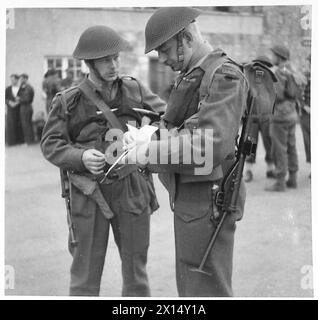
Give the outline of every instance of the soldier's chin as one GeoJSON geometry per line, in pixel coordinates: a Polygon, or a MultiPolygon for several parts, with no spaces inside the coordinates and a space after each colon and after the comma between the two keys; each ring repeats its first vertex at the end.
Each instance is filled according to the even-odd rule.
{"type": "Polygon", "coordinates": [[[114,81],[118,78],[118,74],[116,73],[112,75],[109,75],[106,77],[105,78],[106,81],[114,81]]]}

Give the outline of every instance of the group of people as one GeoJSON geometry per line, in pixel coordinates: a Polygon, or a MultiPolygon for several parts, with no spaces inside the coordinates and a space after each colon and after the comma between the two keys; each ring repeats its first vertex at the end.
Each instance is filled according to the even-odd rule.
{"type": "Polygon", "coordinates": [[[10,75],[11,85],[6,88],[5,92],[6,114],[6,143],[11,146],[24,143],[28,144],[32,144],[34,140],[34,136],[32,120],[33,110],[32,104],[34,97],[34,89],[28,82],[28,75],[24,73],[20,75],[14,74],[10,75]]]}
{"type": "Polygon", "coordinates": [[[159,173],[159,178],[169,192],[169,202],[174,215],[176,282],[179,296],[207,296],[211,297],[232,296],[232,273],[234,238],[236,222],[242,219],[245,199],[245,188],[242,180],[239,190],[236,209],[227,215],[216,206],[214,189],[222,183],[224,177],[235,161],[235,147],[242,117],[246,108],[249,86],[240,65],[228,57],[223,50],[215,50],[203,38],[196,20],[202,11],[189,7],[158,8],[150,17],[145,28],[145,54],[154,50],[158,52],[159,61],[179,73],[166,103],[137,79],[119,75],[120,52],[126,50],[128,43],[115,30],[103,25],[92,26],[83,32],[73,53],[73,57],[84,61],[89,70],[88,76],[79,84],[56,94],[50,106],[50,112],[42,134],[41,149],[44,157],[67,174],[67,182],[69,186],[70,206],[69,226],[70,230],[69,249],[73,259],[70,271],[70,295],[95,296],[99,294],[109,235],[111,226],[121,259],[122,296],[150,296],[151,292],[146,268],[150,234],[150,216],[159,207],[152,179],[152,173],[159,173]],[[138,127],[151,123],[153,114],[162,115],[158,126],[168,134],[161,134],[157,139],[145,142],[144,137],[130,135],[125,124],[134,120],[138,127]],[[122,136],[125,147],[135,151],[135,158],[131,157],[129,163],[121,162],[111,165],[109,148],[113,141],[109,132],[124,131],[122,136]],[[197,175],[203,164],[196,162],[196,156],[208,152],[212,144],[213,156],[207,159],[209,169],[197,175]],[[224,216],[223,226],[220,230],[212,251],[205,255],[209,242],[224,216]],[[197,129],[214,134],[201,136],[193,133],[197,129]],[[149,162],[149,156],[156,154],[158,162],[149,162]],[[183,152],[185,148],[193,157],[185,159],[183,152]],[[204,255],[204,270],[198,269],[204,255]]]}
{"type": "MultiPolygon", "coordinates": [[[[267,191],[279,192],[287,190],[285,188],[297,188],[298,155],[296,148],[296,124],[300,122],[302,130],[306,156],[306,160],[309,164],[311,160],[310,141],[310,72],[303,74],[296,71],[292,66],[290,62],[290,51],[285,45],[277,45],[271,48],[272,55],[270,59],[265,56],[257,58],[267,65],[274,73],[277,79],[277,95],[273,113],[272,115],[261,116],[256,118],[258,125],[258,129],[262,137],[265,150],[265,161],[267,166],[266,177],[276,179],[274,184],[264,189],[267,191]]],[[[253,167],[255,163],[256,156],[256,152],[246,160],[245,182],[251,182],[253,179],[253,167]]],[[[310,70],[310,61],[311,57],[310,54],[307,58],[310,70]]]]}
{"type": "MultiPolygon", "coordinates": [[[[8,146],[12,146],[20,144],[25,144],[29,145],[41,139],[42,132],[45,122],[46,116],[44,111],[39,111],[33,116],[33,111],[34,89],[28,80],[29,76],[24,73],[20,75],[14,74],[10,75],[11,85],[7,87],[5,92],[6,114],[6,143],[8,146]]],[[[48,115],[52,100],[57,93],[79,83],[86,76],[82,72],[79,79],[74,80],[72,70],[68,69],[66,77],[62,79],[59,78],[58,73],[55,69],[50,69],[45,73],[42,85],[42,90],[45,101],[46,113],[48,115]]]]}

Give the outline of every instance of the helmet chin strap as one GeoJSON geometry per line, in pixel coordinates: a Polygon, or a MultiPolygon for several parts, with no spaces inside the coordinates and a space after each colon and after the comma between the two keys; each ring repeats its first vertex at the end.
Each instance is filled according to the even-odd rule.
{"type": "Polygon", "coordinates": [[[108,83],[102,76],[98,69],[97,69],[95,65],[94,60],[90,60],[89,63],[90,66],[98,80],[100,81],[102,85],[107,85],[108,83]]]}
{"type": "Polygon", "coordinates": [[[94,72],[96,77],[100,80],[102,84],[106,84],[107,82],[102,76],[98,69],[97,69],[95,65],[94,61],[95,60],[91,61],[91,65],[92,69],[94,72]]]}
{"type": "Polygon", "coordinates": [[[177,34],[177,60],[178,58],[177,65],[177,69],[181,71],[182,71],[183,67],[184,60],[184,56],[183,39],[183,30],[177,34]]]}

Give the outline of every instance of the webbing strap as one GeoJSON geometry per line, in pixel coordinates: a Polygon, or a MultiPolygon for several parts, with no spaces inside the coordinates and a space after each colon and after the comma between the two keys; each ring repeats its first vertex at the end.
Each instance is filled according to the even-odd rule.
{"type": "Polygon", "coordinates": [[[105,117],[110,124],[112,128],[122,129],[120,130],[124,131],[124,129],[122,125],[118,119],[114,114],[109,107],[88,84],[84,81],[79,85],[79,89],[83,92],[85,96],[93,102],[100,111],[102,111],[105,117]]]}

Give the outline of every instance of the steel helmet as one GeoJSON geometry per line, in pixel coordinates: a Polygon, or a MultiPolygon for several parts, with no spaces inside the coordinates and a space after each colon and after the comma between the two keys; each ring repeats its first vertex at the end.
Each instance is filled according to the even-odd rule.
{"type": "Polygon", "coordinates": [[[281,57],[286,60],[288,60],[290,57],[290,52],[288,48],[283,45],[276,45],[270,49],[277,55],[281,57]]]}
{"type": "Polygon", "coordinates": [[[193,8],[185,7],[164,7],[166,8],[161,8],[155,11],[148,21],[145,30],[145,41],[146,39],[145,53],[148,53],[161,45],[172,37],[177,34],[186,27],[201,14],[201,11],[193,8]]]}
{"type": "Polygon", "coordinates": [[[252,61],[258,61],[262,63],[268,67],[271,68],[273,65],[271,61],[268,57],[264,55],[259,55],[261,56],[257,56],[257,58],[252,61]]]}
{"type": "Polygon", "coordinates": [[[73,53],[73,57],[77,59],[84,60],[88,60],[101,58],[106,56],[115,54],[126,49],[129,45],[129,43],[121,37],[120,38],[119,34],[112,29],[106,26],[101,25],[97,25],[89,28],[84,31],[81,35],[78,42],[76,47],[73,53]]]}

